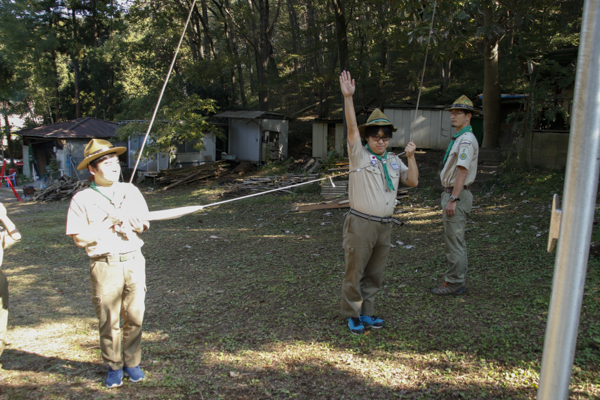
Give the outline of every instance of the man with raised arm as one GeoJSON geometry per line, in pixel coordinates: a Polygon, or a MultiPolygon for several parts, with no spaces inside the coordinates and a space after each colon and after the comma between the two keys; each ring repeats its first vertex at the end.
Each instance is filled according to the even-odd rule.
{"type": "Polygon", "coordinates": [[[352,334],[363,334],[366,328],[383,328],[385,321],[375,315],[374,303],[376,294],[381,284],[390,249],[390,236],[392,223],[401,223],[392,217],[400,181],[407,186],[414,187],[418,184],[418,169],[414,154],[417,147],[412,141],[408,143],[405,149],[408,161],[408,168],[397,155],[387,152],[389,142],[396,129],[380,109],[373,110],[365,125],[357,126],[353,97],[355,90],[355,82],[348,71],[343,71],[340,77],[340,85],[343,96],[348,133],[348,149],[350,166],[349,189],[350,210],[344,224],[343,236],[346,264],[346,269],[343,281],[341,307],[343,312],[348,318],[348,326],[352,334]],[[367,143],[362,145],[361,136],[367,143]]]}
{"type": "MultiPolygon", "coordinates": [[[[21,235],[15,225],[7,215],[7,210],[1,202],[0,205],[0,221],[5,229],[0,230],[0,266],[2,266],[4,250],[21,239],[21,235]]],[[[6,340],[8,314],[9,300],[9,290],[7,278],[0,268],[0,357],[2,354],[5,346],[6,340]]]]}
{"type": "Polygon", "coordinates": [[[77,166],[79,170],[88,169],[94,178],[91,187],[78,193],[72,198],[67,215],[66,234],[72,237],[76,245],[85,249],[90,260],[90,272],[92,291],[92,300],[99,323],[100,346],[103,362],[108,365],[107,388],[121,387],[124,372],[130,378],[130,382],[139,382],[146,376],[140,367],[141,355],[142,321],[145,309],[145,260],[141,252],[143,242],[139,235],[149,228],[147,219],[148,207],[140,191],[132,184],[118,182],[121,171],[118,156],[126,151],[126,147],[116,147],[106,140],[92,139],[84,150],[85,159],[77,166]],[[123,336],[121,340],[120,317],[123,317],[123,336]]]}
{"type": "Polygon", "coordinates": [[[445,274],[445,281],[439,286],[430,290],[436,295],[456,295],[466,292],[465,279],[468,266],[466,243],[464,237],[467,216],[470,212],[473,200],[473,196],[469,188],[476,176],[479,147],[470,125],[472,116],[479,113],[470,100],[464,95],[459,98],[446,110],[450,111],[451,122],[456,131],[449,144],[443,161],[444,167],[440,175],[441,182],[444,187],[441,204],[442,208],[445,246],[445,251],[448,264],[448,269],[445,274]]]}

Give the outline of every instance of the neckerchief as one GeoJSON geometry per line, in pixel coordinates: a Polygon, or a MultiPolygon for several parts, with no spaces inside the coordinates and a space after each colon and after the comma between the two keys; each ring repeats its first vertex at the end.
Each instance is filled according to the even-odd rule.
{"type": "Polygon", "coordinates": [[[387,156],[387,149],[384,153],[383,157],[380,156],[374,153],[370,148],[368,144],[366,144],[366,149],[380,161],[382,166],[383,166],[384,173],[388,188],[393,191],[394,190],[395,190],[393,183],[388,171],[387,166],[386,160],[387,156]]]}
{"type": "Polygon", "coordinates": [[[455,142],[455,140],[463,134],[467,132],[471,132],[472,134],[472,130],[471,125],[468,125],[455,134],[451,139],[451,140],[449,144],[443,161],[444,166],[455,142]]]}
{"type": "Polygon", "coordinates": [[[115,200],[114,198],[112,199],[100,191],[94,181],[91,185],[90,188],[97,192],[101,195],[107,199],[108,199],[115,209],[117,208],[116,203],[115,205],[115,200]]]}

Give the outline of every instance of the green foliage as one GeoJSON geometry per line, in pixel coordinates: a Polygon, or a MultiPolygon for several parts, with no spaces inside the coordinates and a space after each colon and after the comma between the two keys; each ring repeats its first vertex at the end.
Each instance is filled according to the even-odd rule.
{"type": "MultiPolygon", "coordinates": [[[[203,146],[202,139],[206,133],[212,133],[217,136],[222,135],[219,130],[207,121],[208,115],[215,112],[215,104],[213,100],[202,99],[196,94],[191,96],[169,102],[169,104],[160,108],[148,141],[144,149],[144,156],[152,158],[156,153],[171,154],[177,144],[192,143],[197,150],[201,150],[203,146]]],[[[145,122],[130,122],[117,130],[117,138],[123,140],[145,135],[149,125],[149,120],[145,122]]]]}
{"type": "MultiPolygon", "coordinates": [[[[193,94],[214,100],[220,109],[250,109],[259,104],[275,111],[294,112],[305,108],[327,118],[336,113],[340,34],[345,34],[351,71],[358,81],[356,104],[367,106],[416,101],[426,49],[428,53],[422,104],[447,103],[463,93],[481,94],[483,87],[482,61],[480,54],[482,38],[503,37],[500,46],[500,83],[503,92],[519,92],[529,84],[524,61],[554,49],[578,44],[583,0],[536,0],[532,2],[438,1],[429,50],[426,45],[433,14],[433,2],[406,0],[400,6],[384,1],[345,1],[345,31],[340,33],[330,1],[279,2],[264,0],[249,7],[249,3],[216,0],[197,5],[167,88],[166,99],[177,100],[193,94]],[[482,9],[489,5],[493,8],[493,22],[482,23],[482,9]]],[[[142,119],[155,103],[172,59],[188,11],[186,3],[163,0],[151,2],[134,1],[125,8],[111,1],[86,2],[78,0],[65,3],[56,1],[0,0],[0,92],[27,99],[34,114],[49,122],[74,118],[76,107],[75,86],[79,87],[79,106],[83,115],[111,120],[142,119]]]]}

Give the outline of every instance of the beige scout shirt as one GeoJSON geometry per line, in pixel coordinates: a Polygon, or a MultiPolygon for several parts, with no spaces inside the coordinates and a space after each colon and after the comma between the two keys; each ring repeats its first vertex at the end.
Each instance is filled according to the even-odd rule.
{"type": "MultiPolygon", "coordinates": [[[[109,212],[131,216],[137,216],[143,220],[147,218],[148,208],[145,199],[139,190],[133,184],[117,182],[113,184],[115,191],[114,205],[105,197],[91,188],[82,191],[73,196],[67,213],[66,235],[80,234],[86,232],[89,226],[102,221],[106,218],[109,212]]],[[[113,254],[120,254],[138,250],[142,247],[144,243],[137,233],[130,234],[128,238],[112,229],[98,231],[98,239],[85,247],[88,257],[95,257],[113,254]]]]}
{"type": "Polygon", "coordinates": [[[477,139],[472,132],[466,132],[458,137],[453,145],[443,169],[440,175],[442,185],[445,187],[453,187],[459,170],[456,166],[462,166],[468,170],[468,174],[465,182],[465,186],[469,186],[474,182],[476,175],[479,149],[477,139]]]}
{"type": "Polygon", "coordinates": [[[395,190],[388,189],[382,165],[378,160],[373,166],[372,161],[372,154],[358,141],[352,148],[348,146],[350,169],[349,186],[349,199],[350,207],[360,212],[370,215],[380,217],[388,217],[392,215],[395,207],[395,202],[400,179],[405,184],[408,173],[408,168],[397,155],[388,152],[386,163],[390,177],[392,179],[395,190]],[[354,171],[359,168],[361,171],[354,171]]]}

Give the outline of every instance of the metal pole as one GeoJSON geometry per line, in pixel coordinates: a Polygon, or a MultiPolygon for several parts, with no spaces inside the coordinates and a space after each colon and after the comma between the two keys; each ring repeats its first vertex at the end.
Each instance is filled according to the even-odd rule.
{"type": "Polygon", "coordinates": [[[597,41],[600,36],[600,0],[585,0],[580,40],[566,175],[561,227],[556,256],[552,293],[547,324],[539,386],[537,400],[569,399],[569,386],[578,330],[580,313],[584,288],[598,182],[600,163],[600,76],[600,46],[597,41]]]}

